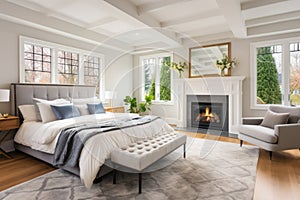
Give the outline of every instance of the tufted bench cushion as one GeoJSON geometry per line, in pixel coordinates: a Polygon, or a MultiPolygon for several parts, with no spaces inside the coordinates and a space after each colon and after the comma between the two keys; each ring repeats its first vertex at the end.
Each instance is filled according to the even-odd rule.
{"type": "MultiPolygon", "coordinates": [[[[187,136],[182,134],[169,133],[138,141],[129,145],[126,147],[122,147],[112,151],[111,156],[111,161],[115,164],[127,167],[128,168],[133,169],[139,172],[139,193],[143,192],[142,191],[142,173],[144,169],[175,150],[179,147],[183,145],[184,147],[183,154],[185,159],[185,147],[187,136]]],[[[113,183],[116,184],[116,170],[114,170],[114,176],[113,183]]]]}
{"type": "Polygon", "coordinates": [[[139,171],[141,171],[152,164],[170,153],[186,143],[187,135],[171,133],[170,134],[166,134],[155,137],[142,140],[136,142],[129,145],[130,146],[120,148],[115,150],[111,153],[111,160],[113,163],[121,165],[139,171]]]}

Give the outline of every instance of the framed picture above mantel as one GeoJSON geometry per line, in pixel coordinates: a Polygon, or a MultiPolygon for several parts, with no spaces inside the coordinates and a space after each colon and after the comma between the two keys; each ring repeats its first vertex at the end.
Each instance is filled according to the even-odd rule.
{"type": "MultiPolygon", "coordinates": [[[[219,76],[220,72],[219,70],[216,66],[216,62],[217,60],[221,60],[224,56],[227,56],[229,61],[231,58],[231,43],[229,42],[227,43],[222,43],[209,45],[205,46],[201,46],[189,48],[189,78],[209,77],[210,76],[219,76]]],[[[230,75],[230,70],[229,68],[228,75],[230,75]]]]}

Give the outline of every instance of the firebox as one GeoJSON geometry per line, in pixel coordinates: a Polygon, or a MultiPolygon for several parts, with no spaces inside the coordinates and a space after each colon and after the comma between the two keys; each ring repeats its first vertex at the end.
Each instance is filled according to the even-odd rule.
{"type": "Polygon", "coordinates": [[[207,129],[211,129],[224,131],[228,131],[228,96],[224,95],[188,95],[187,100],[187,118],[188,126],[195,128],[207,129]]]}
{"type": "Polygon", "coordinates": [[[210,103],[192,102],[192,127],[198,127],[208,129],[208,128],[217,129],[222,129],[223,116],[222,111],[222,104],[220,103],[216,103],[212,104],[210,103]]]}

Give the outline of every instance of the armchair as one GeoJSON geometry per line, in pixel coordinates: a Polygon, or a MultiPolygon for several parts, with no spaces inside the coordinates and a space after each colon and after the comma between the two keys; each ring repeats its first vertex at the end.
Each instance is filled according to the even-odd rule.
{"type": "Polygon", "coordinates": [[[259,147],[269,151],[270,161],[272,158],[272,151],[278,151],[292,149],[300,149],[300,107],[276,106],[270,106],[269,110],[275,113],[289,113],[287,123],[282,123],[274,125],[274,129],[270,127],[263,126],[261,125],[264,119],[265,118],[244,118],[243,123],[239,128],[239,133],[238,137],[240,140],[240,144],[241,148],[244,140],[259,147]]]}

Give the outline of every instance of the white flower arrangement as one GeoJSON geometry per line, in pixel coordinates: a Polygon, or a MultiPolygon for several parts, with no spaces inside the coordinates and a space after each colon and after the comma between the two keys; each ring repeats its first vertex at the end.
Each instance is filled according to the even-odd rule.
{"type": "Polygon", "coordinates": [[[234,58],[229,61],[228,56],[225,54],[223,54],[223,58],[220,60],[216,60],[216,67],[220,69],[221,70],[235,68],[237,64],[237,60],[238,59],[234,58]]]}
{"type": "Polygon", "coordinates": [[[177,70],[179,73],[180,79],[182,76],[182,72],[184,72],[184,70],[187,66],[188,65],[184,62],[174,63],[176,62],[165,62],[164,64],[170,67],[170,69],[177,70]]]}

